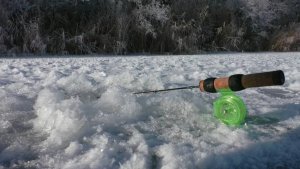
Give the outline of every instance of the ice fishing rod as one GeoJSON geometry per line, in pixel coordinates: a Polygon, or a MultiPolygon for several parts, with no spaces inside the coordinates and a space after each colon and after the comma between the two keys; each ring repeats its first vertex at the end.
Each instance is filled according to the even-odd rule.
{"type": "Polygon", "coordinates": [[[195,86],[191,86],[176,88],[158,90],[146,91],[132,93],[135,94],[143,94],[154,93],[170,91],[179,90],[190,89],[199,88],[201,92],[217,93],[219,89],[229,89],[232,91],[240,91],[249,88],[257,87],[270,86],[279,85],[283,85],[285,81],[285,77],[283,71],[279,70],[276,71],[259,73],[251,74],[246,75],[240,74],[233,75],[229,77],[219,78],[209,78],[205,80],[200,80],[200,81],[199,85],[195,86]]]}
{"type": "Polygon", "coordinates": [[[218,78],[209,78],[205,80],[200,80],[199,85],[195,86],[191,86],[176,88],[157,90],[137,92],[133,94],[145,94],[163,92],[178,90],[190,89],[199,88],[201,92],[217,93],[217,92],[221,93],[221,97],[220,97],[213,103],[214,109],[214,115],[219,119],[226,124],[236,125],[244,122],[246,115],[246,107],[242,99],[236,95],[234,92],[243,90],[249,88],[269,86],[283,85],[285,81],[285,77],[282,70],[278,70],[276,71],[266,72],[250,74],[246,75],[240,74],[236,74],[228,77],[218,78]]]}

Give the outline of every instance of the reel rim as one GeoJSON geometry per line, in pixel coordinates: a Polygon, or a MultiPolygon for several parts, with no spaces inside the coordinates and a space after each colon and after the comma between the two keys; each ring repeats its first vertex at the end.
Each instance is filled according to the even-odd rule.
{"type": "Polygon", "coordinates": [[[228,125],[238,125],[242,124],[245,120],[247,113],[245,104],[243,100],[232,92],[228,93],[227,91],[227,93],[223,95],[216,100],[213,105],[214,109],[214,116],[218,119],[224,123],[228,125]],[[229,110],[229,112],[225,113],[224,114],[224,110],[229,110]]]}

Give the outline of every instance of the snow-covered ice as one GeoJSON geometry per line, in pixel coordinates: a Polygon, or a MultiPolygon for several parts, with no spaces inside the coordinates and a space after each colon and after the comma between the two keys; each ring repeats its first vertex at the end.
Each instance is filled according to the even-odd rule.
{"type": "Polygon", "coordinates": [[[219,169],[240,168],[267,169],[300,168],[300,53],[262,53],[260,54],[233,54],[176,56],[99,57],[0,59],[0,169],[12,168],[99,169],[109,168],[132,169],[181,169],[188,168],[219,169]],[[209,77],[220,77],[240,73],[245,74],[277,70],[284,70],[286,77],[286,83],[282,86],[276,86],[243,90],[237,94],[244,99],[247,106],[249,116],[245,124],[239,127],[226,126],[212,116],[212,104],[219,94],[200,93],[198,89],[168,92],[153,94],[135,95],[131,93],[138,91],[197,85],[200,79],[205,79],[209,77]]]}

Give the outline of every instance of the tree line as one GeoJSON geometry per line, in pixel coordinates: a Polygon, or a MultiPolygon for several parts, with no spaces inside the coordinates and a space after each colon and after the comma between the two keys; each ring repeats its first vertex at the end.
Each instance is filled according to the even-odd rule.
{"type": "Polygon", "coordinates": [[[163,54],[186,54],[210,51],[267,51],[272,50],[283,51],[300,50],[300,2],[296,0],[0,0],[0,53],[22,53],[45,54],[87,54],[96,53],[123,54],[140,53],[163,54]]]}

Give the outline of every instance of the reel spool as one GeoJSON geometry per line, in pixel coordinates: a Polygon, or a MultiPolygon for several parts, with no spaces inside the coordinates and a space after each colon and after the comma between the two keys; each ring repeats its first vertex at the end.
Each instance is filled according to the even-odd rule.
{"type": "Polygon", "coordinates": [[[244,122],[247,115],[246,107],[244,102],[243,101],[239,96],[235,95],[235,93],[229,89],[222,89],[217,92],[221,92],[221,96],[213,103],[214,115],[215,117],[224,123],[228,125],[239,125],[243,123],[244,122]]]}

